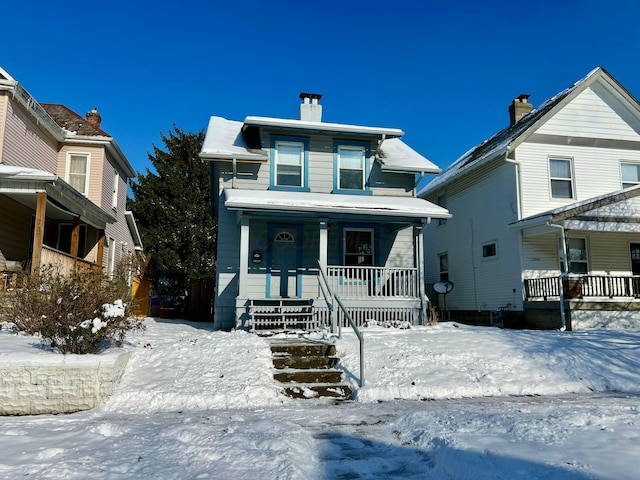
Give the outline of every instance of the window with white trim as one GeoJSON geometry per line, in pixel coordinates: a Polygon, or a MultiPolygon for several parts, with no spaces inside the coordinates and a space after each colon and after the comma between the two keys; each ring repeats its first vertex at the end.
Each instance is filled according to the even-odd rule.
{"type": "Polygon", "coordinates": [[[90,156],[86,153],[69,153],[67,157],[67,181],[71,186],[84,195],[88,195],[88,188],[89,166],[90,156]]]}
{"type": "Polygon", "coordinates": [[[550,158],[549,163],[550,182],[551,190],[551,197],[554,198],[570,199],[574,198],[573,188],[572,167],[572,163],[570,159],[550,158]]]}
{"type": "Polygon", "coordinates": [[[448,253],[438,254],[439,260],[439,277],[440,281],[448,281],[449,279],[448,253]]]}
{"type": "Polygon", "coordinates": [[[493,259],[497,258],[497,242],[493,241],[494,242],[489,242],[482,245],[482,259],[485,260],[493,259]]]}
{"type": "Polygon", "coordinates": [[[640,184],[640,163],[631,163],[621,162],[620,166],[621,170],[621,178],[622,188],[628,188],[640,184]]]}
{"type": "Polygon", "coordinates": [[[371,228],[345,228],[343,232],[344,258],[344,266],[374,266],[374,230],[371,228]]]}
{"type": "MultiPolygon", "coordinates": [[[[568,238],[568,247],[567,258],[569,265],[568,273],[581,274],[587,274],[589,270],[588,265],[587,242],[586,238],[568,238]]],[[[564,271],[564,266],[561,260],[561,271],[564,271]]]]}
{"type": "Polygon", "coordinates": [[[365,148],[360,146],[345,146],[339,145],[337,149],[338,151],[338,189],[360,190],[364,190],[365,186],[365,148]]]}
{"type": "Polygon", "coordinates": [[[303,142],[275,141],[275,156],[274,163],[275,171],[274,180],[276,186],[299,187],[303,187],[304,171],[304,146],[303,142]]]}
{"type": "Polygon", "coordinates": [[[118,187],[120,176],[117,170],[114,170],[113,187],[112,203],[112,207],[113,209],[117,209],[118,203],[118,187]]]}
{"type": "Polygon", "coordinates": [[[112,280],[115,264],[115,251],[116,243],[114,237],[108,237],[108,247],[107,270],[107,277],[112,280]]]}

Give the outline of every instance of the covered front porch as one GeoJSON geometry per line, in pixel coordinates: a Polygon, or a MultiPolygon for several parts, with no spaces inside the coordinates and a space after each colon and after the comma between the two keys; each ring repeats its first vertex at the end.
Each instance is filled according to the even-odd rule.
{"type": "Polygon", "coordinates": [[[14,287],[22,275],[38,271],[43,266],[52,266],[61,274],[66,274],[76,268],[92,268],[101,269],[105,242],[104,231],[106,224],[116,220],[56,176],[47,172],[17,167],[1,166],[0,171],[0,222],[3,226],[0,233],[0,288],[14,287]]]}
{"type": "Polygon", "coordinates": [[[382,199],[349,195],[314,194],[293,192],[262,192],[227,190],[225,206],[236,211],[240,231],[239,252],[240,262],[237,279],[238,293],[235,299],[235,326],[253,331],[292,330],[312,331],[324,326],[346,326],[348,315],[359,326],[371,322],[405,322],[412,324],[426,322],[427,302],[422,281],[424,230],[432,215],[447,218],[448,212],[423,200],[411,197],[382,199]],[[265,197],[262,202],[252,202],[256,194],[265,197]],[[336,308],[338,301],[344,308],[336,308]]]}
{"type": "Polygon", "coordinates": [[[638,198],[640,191],[636,186],[624,190],[573,204],[523,220],[513,225],[521,229],[524,261],[523,278],[523,306],[528,323],[535,323],[532,319],[541,317],[543,309],[557,313],[558,326],[573,329],[579,326],[605,326],[608,318],[624,316],[633,324],[640,325],[640,202],[638,198]]]}

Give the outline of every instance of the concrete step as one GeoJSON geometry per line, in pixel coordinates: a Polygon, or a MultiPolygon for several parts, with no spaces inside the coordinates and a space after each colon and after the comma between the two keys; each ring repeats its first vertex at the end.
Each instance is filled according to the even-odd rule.
{"type": "Polygon", "coordinates": [[[339,362],[338,358],[333,356],[329,357],[321,356],[291,356],[287,354],[279,353],[273,355],[273,364],[275,369],[283,369],[290,368],[306,370],[307,369],[329,369],[334,367],[339,362]]]}
{"type": "Polygon", "coordinates": [[[284,391],[285,395],[294,398],[308,399],[311,398],[333,398],[346,400],[351,397],[352,392],[349,386],[341,384],[340,385],[330,384],[325,385],[319,384],[298,384],[284,387],[284,391]]]}
{"type": "Polygon", "coordinates": [[[270,341],[271,345],[271,351],[275,354],[288,354],[292,356],[336,356],[336,349],[335,345],[312,342],[296,342],[292,340],[286,340],[274,339],[270,341]]]}
{"type": "Polygon", "coordinates": [[[282,383],[332,383],[339,384],[342,380],[342,372],[337,370],[331,369],[313,370],[309,369],[303,370],[288,369],[284,370],[280,370],[274,373],[274,379],[282,383]]]}

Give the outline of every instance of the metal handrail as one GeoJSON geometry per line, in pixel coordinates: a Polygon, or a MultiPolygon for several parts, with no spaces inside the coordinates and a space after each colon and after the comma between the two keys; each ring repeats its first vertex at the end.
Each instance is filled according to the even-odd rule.
{"type": "MultiPolygon", "coordinates": [[[[325,272],[326,265],[322,265],[318,259],[319,271],[320,271],[319,282],[324,296],[325,294],[324,289],[326,288],[331,297],[342,311],[356,335],[359,341],[360,373],[359,386],[363,387],[365,382],[364,355],[364,338],[350,314],[347,312],[346,308],[339,297],[333,293],[328,284],[325,272]],[[324,288],[323,287],[322,283],[324,283],[324,288]]],[[[333,320],[333,305],[328,303],[332,318],[333,320]]],[[[340,329],[339,338],[341,337],[341,322],[337,322],[340,329]]],[[[325,301],[327,301],[327,299],[325,295],[325,301]]]]}

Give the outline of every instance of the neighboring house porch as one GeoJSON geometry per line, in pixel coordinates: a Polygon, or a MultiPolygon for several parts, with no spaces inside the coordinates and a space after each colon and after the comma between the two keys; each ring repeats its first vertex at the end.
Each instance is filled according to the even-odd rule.
{"type": "Polygon", "coordinates": [[[0,288],[12,287],[22,273],[31,273],[46,265],[55,266],[62,273],[66,273],[79,266],[101,269],[105,241],[104,232],[106,224],[116,220],[52,173],[28,168],[0,165],[0,222],[3,226],[0,232],[0,274],[2,278],[0,288]]]}
{"type": "Polygon", "coordinates": [[[607,320],[625,320],[631,325],[640,322],[640,217],[640,187],[636,186],[620,191],[586,200],[524,219],[511,225],[521,230],[525,269],[523,273],[525,322],[538,325],[545,316],[555,327],[564,325],[568,328],[605,326],[607,320]]]}

